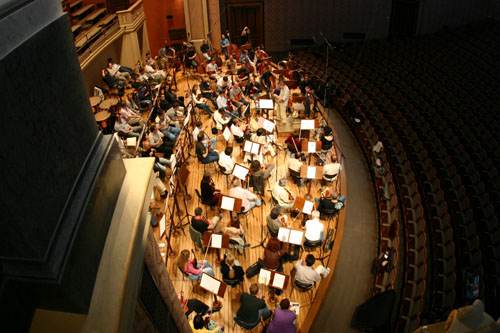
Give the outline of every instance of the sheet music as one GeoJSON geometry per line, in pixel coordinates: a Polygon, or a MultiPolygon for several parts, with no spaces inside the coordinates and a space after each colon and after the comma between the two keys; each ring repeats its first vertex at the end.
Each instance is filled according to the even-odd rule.
{"type": "Polygon", "coordinates": [[[268,285],[271,279],[271,272],[267,270],[263,269],[261,269],[259,274],[258,283],[261,284],[268,285]]]}
{"type": "Polygon", "coordinates": [[[262,126],[267,132],[273,132],[275,126],[275,122],[267,120],[268,119],[260,118],[264,120],[262,126]]]}
{"type": "Polygon", "coordinates": [[[288,229],[280,227],[279,230],[278,235],[278,239],[281,241],[285,242],[289,242],[290,233],[290,229],[288,229]],[[285,237],[285,239],[282,238],[285,237]]]}
{"type": "Polygon", "coordinates": [[[317,151],[316,148],[316,142],[312,141],[313,142],[309,141],[308,143],[307,152],[309,153],[313,153],[317,151]]]}
{"type": "Polygon", "coordinates": [[[229,140],[231,136],[231,132],[227,126],[226,126],[223,132],[223,136],[227,142],[228,140],[229,142],[229,140]]]}
{"type": "Polygon", "coordinates": [[[246,140],[244,146],[243,150],[246,152],[247,152],[251,153],[252,145],[252,141],[247,140],[247,142],[246,140]]]}
{"type": "Polygon", "coordinates": [[[306,200],[305,199],[303,210],[302,208],[302,212],[309,215],[310,213],[311,215],[314,206],[314,202],[306,200]]]}
{"type": "Polygon", "coordinates": [[[274,109],[273,100],[271,99],[260,99],[259,101],[258,108],[263,109],[274,109]]]}
{"type": "Polygon", "coordinates": [[[223,196],[221,202],[221,208],[224,209],[232,211],[234,208],[235,199],[230,197],[223,196]]]}
{"type": "Polygon", "coordinates": [[[203,288],[210,291],[215,294],[217,294],[219,290],[220,286],[220,281],[214,278],[210,275],[205,273],[203,273],[201,278],[200,285],[203,288]]]}
{"type": "Polygon", "coordinates": [[[285,278],[286,276],[275,272],[274,277],[272,284],[272,287],[283,289],[284,288],[285,278]]]}
{"type": "Polygon", "coordinates": [[[301,125],[300,129],[303,130],[311,130],[315,128],[315,124],[314,119],[305,119],[301,120],[301,125]]]}
{"type": "Polygon", "coordinates": [[[302,245],[303,236],[304,232],[303,231],[295,230],[291,230],[290,233],[289,239],[289,243],[297,245],[302,245]]]}
{"type": "Polygon", "coordinates": [[[300,305],[300,303],[296,302],[290,302],[290,305],[289,310],[295,312],[296,315],[299,315],[300,305]]]}
{"type": "Polygon", "coordinates": [[[128,147],[135,147],[137,142],[137,138],[135,137],[130,137],[126,139],[126,143],[128,147]]]}
{"type": "Polygon", "coordinates": [[[252,144],[251,153],[254,154],[258,154],[259,152],[260,144],[256,143],[254,143],[252,144]]]}
{"type": "Polygon", "coordinates": [[[222,235],[218,234],[212,234],[211,237],[211,247],[216,248],[222,248],[222,235]]]}
{"type": "Polygon", "coordinates": [[[249,169],[248,169],[237,164],[235,164],[232,175],[242,180],[245,180],[248,173],[249,173],[249,169]]]}
{"type": "Polygon", "coordinates": [[[308,165],[307,169],[307,173],[306,178],[314,179],[316,175],[316,167],[309,167],[308,165]]]}

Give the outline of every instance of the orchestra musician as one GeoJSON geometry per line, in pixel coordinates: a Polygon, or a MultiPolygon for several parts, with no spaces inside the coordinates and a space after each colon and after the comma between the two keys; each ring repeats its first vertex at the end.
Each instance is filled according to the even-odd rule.
{"type": "Polygon", "coordinates": [[[264,70],[264,72],[261,76],[260,81],[263,86],[264,89],[266,89],[267,93],[270,93],[271,87],[271,77],[273,77],[273,75],[270,70],[270,66],[266,66],[264,70]]]}
{"type": "Polygon", "coordinates": [[[229,77],[225,76],[221,77],[220,76],[218,80],[217,81],[217,89],[220,91],[224,90],[228,90],[231,87],[232,83],[231,79],[229,77]]]}
{"type": "Polygon", "coordinates": [[[211,88],[209,79],[203,76],[202,81],[200,84],[200,90],[202,94],[203,97],[211,101],[212,105],[213,104],[215,108],[217,104],[215,97],[215,90],[211,88]]]}
{"type": "Polygon", "coordinates": [[[254,64],[250,59],[249,55],[248,54],[248,50],[244,50],[241,54],[238,62],[241,64],[246,63],[250,65],[250,66],[254,66],[254,64]]]}
{"type": "Polygon", "coordinates": [[[216,138],[211,138],[204,132],[202,128],[203,124],[201,121],[197,121],[195,127],[195,128],[193,131],[193,137],[195,142],[198,141],[198,135],[202,132],[204,136],[203,140],[203,144],[210,144],[211,150],[213,151],[215,147],[216,142],[216,138]]]}
{"type": "Polygon", "coordinates": [[[312,86],[312,82],[310,81],[309,74],[305,74],[304,76],[299,83],[299,87],[303,96],[304,95],[306,94],[306,86],[312,86]]]}
{"type": "Polygon", "coordinates": [[[203,56],[206,60],[210,60],[209,51],[210,48],[206,39],[204,39],[200,47],[200,50],[203,56]]]}
{"type": "Polygon", "coordinates": [[[191,224],[194,229],[202,234],[207,231],[211,231],[219,234],[222,230],[221,224],[219,223],[222,217],[222,213],[216,216],[211,219],[206,218],[203,214],[203,210],[200,206],[194,209],[194,215],[191,220],[191,224]]]}
{"type": "Polygon", "coordinates": [[[230,99],[232,103],[238,110],[238,113],[241,117],[241,110],[243,106],[248,107],[250,103],[244,95],[240,87],[239,88],[239,83],[234,83],[232,87],[229,92],[230,99]]]}
{"type": "Polygon", "coordinates": [[[226,95],[226,91],[225,90],[221,90],[217,99],[217,106],[219,110],[221,109],[226,111],[228,112],[222,112],[220,116],[224,115],[229,114],[232,118],[241,116],[241,104],[235,111],[232,106],[226,95]]]}
{"type": "Polygon", "coordinates": [[[306,87],[305,85],[305,95],[306,97],[304,101],[304,110],[306,118],[310,118],[311,116],[311,109],[315,110],[314,109],[316,104],[315,103],[315,99],[313,95],[314,92],[308,84],[306,87]]]}
{"type": "Polygon", "coordinates": [[[274,168],[274,164],[266,164],[264,168],[262,168],[261,163],[257,160],[252,161],[250,168],[251,174],[249,184],[257,194],[265,195],[265,189],[266,181],[271,175],[271,173],[274,168]]]}
{"type": "MultiPolygon", "coordinates": [[[[268,143],[268,139],[266,135],[266,131],[262,128],[258,128],[256,132],[252,135],[251,140],[258,143],[262,146],[260,153],[257,158],[262,164],[263,162],[263,155],[264,155],[269,152],[271,156],[272,157],[276,156],[276,153],[271,143],[268,143]]],[[[251,156],[245,156],[245,158],[249,157],[251,156]]]]}
{"type": "Polygon", "coordinates": [[[226,64],[227,70],[233,74],[233,75],[236,74],[237,62],[234,58],[233,55],[229,55],[227,59],[226,64]]]}
{"type": "Polygon", "coordinates": [[[239,70],[238,68],[237,75],[240,82],[247,81],[249,78],[250,73],[246,63],[244,62],[240,64],[242,65],[241,66],[239,70]]]}
{"type": "Polygon", "coordinates": [[[243,45],[247,43],[250,43],[251,45],[250,34],[250,29],[246,26],[245,26],[242,31],[241,36],[241,45],[243,45]]]}
{"type": "Polygon", "coordinates": [[[286,178],[281,178],[272,188],[271,193],[273,198],[278,202],[278,206],[282,208],[292,208],[296,199],[296,195],[286,188],[288,181],[286,178]]]}
{"type": "Polygon", "coordinates": [[[252,75],[250,75],[248,84],[246,85],[245,90],[245,95],[248,96],[253,99],[256,99],[256,94],[258,94],[261,90],[261,85],[260,83],[255,81],[255,77],[252,75]]]}
{"type": "Polygon", "coordinates": [[[276,237],[278,236],[279,228],[282,227],[287,226],[288,220],[288,216],[283,214],[280,208],[278,207],[274,207],[266,218],[267,226],[270,233],[272,237],[276,237]]]}
{"type": "Polygon", "coordinates": [[[250,133],[245,134],[246,128],[247,130],[248,126],[246,123],[244,126],[245,128],[243,129],[239,121],[235,118],[234,117],[231,121],[230,129],[232,134],[234,137],[236,142],[239,143],[243,143],[245,138],[246,139],[250,139],[251,136],[250,133]]]}
{"type": "Polygon", "coordinates": [[[213,113],[210,108],[206,101],[202,96],[201,90],[199,89],[198,84],[194,84],[192,88],[192,97],[195,104],[197,108],[198,108],[205,111],[210,117],[214,114],[213,113]]]}
{"type": "Polygon", "coordinates": [[[217,203],[219,199],[221,196],[221,191],[218,189],[216,189],[215,184],[209,172],[205,172],[201,181],[200,185],[201,193],[202,200],[210,204],[212,204],[217,203]]]}
{"type": "Polygon", "coordinates": [[[204,131],[201,131],[198,135],[198,139],[196,142],[196,153],[199,160],[204,164],[206,164],[218,161],[219,157],[217,150],[212,150],[212,147],[210,141],[205,140],[205,135],[204,131]]]}
{"type": "Polygon", "coordinates": [[[278,85],[279,91],[279,95],[274,92],[273,96],[276,102],[275,105],[275,109],[277,113],[278,120],[280,121],[280,125],[284,125],[286,120],[286,111],[288,106],[288,102],[290,97],[290,91],[288,87],[284,82],[285,81],[279,81],[278,85]]]}
{"type": "Polygon", "coordinates": [[[167,42],[165,42],[165,47],[159,50],[159,54],[160,58],[170,66],[174,65],[176,52],[175,49],[173,47],[169,46],[167,42]]]}
{"type": "Polygon", "coordinates": [[[241,179],[234,179],[232,185],[233,187],[229,191],[229,196],[242,199],[241,210],[242,214],[247,212],[254,207],[259,207],[262,203],[260,199],[254,194],[248,190],[241,188],[241,179]]]}
{"type": "Polygon", "coordinates": [[[294,180],[297,185],[302,186],[304,182],[304,179],[300,177],[300,170],[300,169],[304,163],[303,163],[306,159],[305,160],[305,155],[302,159],[298,154],[292,154],[290,158],[288,160],[288,168],[291,174],[299,175],[299,176],[296,176],[292,175],[292,179],[294,180]]]}
{"type": "Polygon", "coordinates": [[[226,60],[228,59],[228,48],[230,44],[230,42],[228,38],[223,34],[222,33],[221,38],[220,45],[224,54],[225,54],[226,60]]]}
{"type": "Polygon", "coordinates": [[[286,146],[287,144],[287,149],[289,150],[291,154],[294,154],[301,151],[301,142],[299,138],[299,132],[296,130],[288,136],[288,137],[285,141],[286,146]]]}
{"type": "Polygon", "coordinates": [[[218,163],[220,167],[224,169],[223,174],[227,175],[231,175],[233,169],[236,162],[236,159],[233,157],[231,155],[233,151],[233,147],[229,146],[220,154],[218,163]]]}
{"type": "Polygon", "coordinates": [[[211,59],[209,63],[207,64],[206,69],[207,74],[208,74],[211,79],[216,80],[218,77],[218,67],[215,59],[211,59]]]}
{"type": "MultiPolygon", "coordinates": [[[[226,115],[226,112],[224,108],[220,108],[215,111],[213,118],[216,124],[216,128],[219,130],[222,130],[226,124],[228,124],[231,118],[230,117],[226,115]]],[[[219,103],[219,98],[218,101],[219,103]]]]}
{"type": "Polygon", "coordinates": [[[196,69],[198,67],[198,63],[196,60],[197,55],[194,46],[190,45],[188,48],[187,55],[186,53],[187,59],[187,65],[196,69]]]}

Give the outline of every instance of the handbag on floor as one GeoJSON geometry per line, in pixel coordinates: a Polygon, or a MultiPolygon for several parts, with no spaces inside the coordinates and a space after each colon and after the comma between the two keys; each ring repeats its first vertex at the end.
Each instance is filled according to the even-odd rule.
{"type": "Polygon", "coordinates": [[[261,266],[259,262],[257,262],[253,264],[246,270],[246,277],[249,278],[250,278],[256,275],[260,272],[261,266]]]}

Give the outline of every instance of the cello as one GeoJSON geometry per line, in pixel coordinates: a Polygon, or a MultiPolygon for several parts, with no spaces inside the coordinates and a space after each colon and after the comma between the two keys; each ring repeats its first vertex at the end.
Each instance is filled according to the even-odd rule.
{"type": "Polygon", "coordinates": [[[233,55],[233,57],[237,62],[239,59],[241,54],[236,44],[232,43],[229,30],[226,30],[226,34],[229,41],[228,52],[231,55],[233,55]]]}

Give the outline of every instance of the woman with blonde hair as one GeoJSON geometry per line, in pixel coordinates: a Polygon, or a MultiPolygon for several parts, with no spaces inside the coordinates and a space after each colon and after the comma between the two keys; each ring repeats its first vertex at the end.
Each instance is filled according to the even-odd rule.
{"type": "Polygon", "coordinates": [[[236,260],[233,254],[229,253],[224,255],[224,259],[221,262],[221,272],[224,280],[233,280],[244,281],[244,272],[238,260],[236,260]]]}
{"type": "Polygon", "coordinates": [[[213,269],[207,260],[204,260],[203,263],[197,263],[196,268],[194,264],[194,260],[190,259],[190,253],[188,249],[184,249],[180,254],[177,264],[182,271],[187,274],[189,279],[193,280],[197,280],[201,277],[202,273],[206,273],[212,275],[214,275],[213,269]]]}

